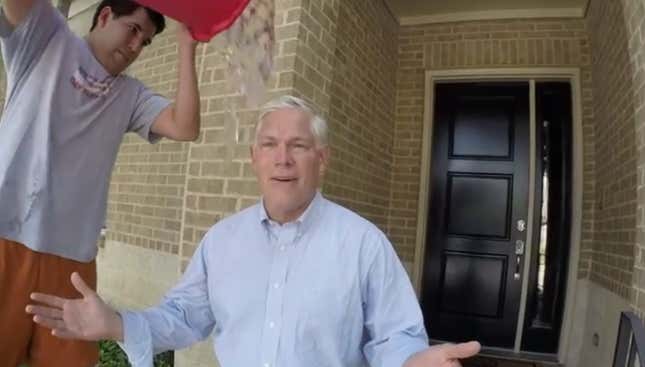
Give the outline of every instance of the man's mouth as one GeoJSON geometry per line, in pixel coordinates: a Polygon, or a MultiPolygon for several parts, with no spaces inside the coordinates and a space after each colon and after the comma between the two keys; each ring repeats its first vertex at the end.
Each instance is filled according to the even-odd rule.
{"type": "Polygon", "coordinates": [[[271,179],[272,181],[281,182],[291,182],[296,181],[296,178],[294,177],[272,177],[271,179]]]}
{"type": "Polygon", "coordinates": [[[123,52],[119,50],[117,50],[117,52],[124,61],[127,62],[129,61],[129,57],[123,52]]]}

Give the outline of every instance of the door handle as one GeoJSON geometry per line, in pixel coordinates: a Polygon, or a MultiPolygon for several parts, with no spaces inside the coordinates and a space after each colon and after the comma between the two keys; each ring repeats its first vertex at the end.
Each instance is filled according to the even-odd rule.
{"type": "Polygon", "coordinates": [[[521,240],[517,240],[515,243],[516,265],[515,267],[514,278],[515,280],[519,280],[520,276],[521,260],[524,253],[525,247],[525,243],[521,240]]]}

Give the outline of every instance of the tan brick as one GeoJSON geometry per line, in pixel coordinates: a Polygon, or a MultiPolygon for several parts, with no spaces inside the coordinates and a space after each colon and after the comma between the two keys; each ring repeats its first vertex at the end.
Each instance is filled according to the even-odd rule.
{"type": "Polygon", "coordinates": [[[190,178],[188,181],[188,185],[187,187],[189,192],[194,193],[219,194],[223,193],[224,181],[216,179],[207,179],[190,178]]]}
{"type": "Polygon", "coordinates": [[[258,195],[258,186],[255,180],[227,180],[226,193],[230,195],[256,196],[258,195]]]}

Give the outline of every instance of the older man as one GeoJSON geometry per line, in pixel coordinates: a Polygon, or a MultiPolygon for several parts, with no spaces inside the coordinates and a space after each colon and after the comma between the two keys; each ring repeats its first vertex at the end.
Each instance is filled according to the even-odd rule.
{"type": "Polygon", "coordinates": [[[408,278],[386,236],[372,224],[354,213],[325,199],[317,190],[328,163],[327,128],[325,121],[300,99],[286,96],[269,103],[261,111],[251,155],[262,195],[261,202],[217,223],[205,236],[178,285],[168,293],[160,305],[140,312],[123,311],[118,313],[107,306],[75,273],[71,281],[84,298],[71,300],[35,293],[32,298],[50,307],[29,305],[26,312],[34,314],[34,321],[50,328],[60,337],[92,340],[112,339],[120,342],[134,366],[150,366],[153,353],[186,347],[206,338],[213,333],[220,362],[225,367],[367,366],[448,367],[459,366],[458,359],[476,354],[480,348],[477,342],[429,347],[421,311],[408,278]]]}

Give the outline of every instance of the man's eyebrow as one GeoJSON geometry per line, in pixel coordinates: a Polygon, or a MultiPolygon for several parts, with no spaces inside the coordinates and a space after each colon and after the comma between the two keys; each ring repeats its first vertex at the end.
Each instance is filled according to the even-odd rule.
{"type": "MultiPolygon", "coordinates": [[[[296,136],[298,137],[293,137],[286,140],[287,143],[292,143],[309,142],[314,139],[311,139],[306,137],[296,136]]],[[[257,136],[258,140],[267,141],[273,141],[278,140],[278,138],[272,135],[261,135],[261,134],[257,136]]]]}
{"type": "Polygon", "coordinates": [[[266,134],[258,134],[258,138],[267,139],[277,139],[274,136],[266,134]]]}
{"type": "Polygon", "coordinates": [[[298,136],[300,137],[295,137],[291,139],[288,140],[291,142],[308,142],[313,139],[311,139],[306,137],[302,137],[298,136]]]}

